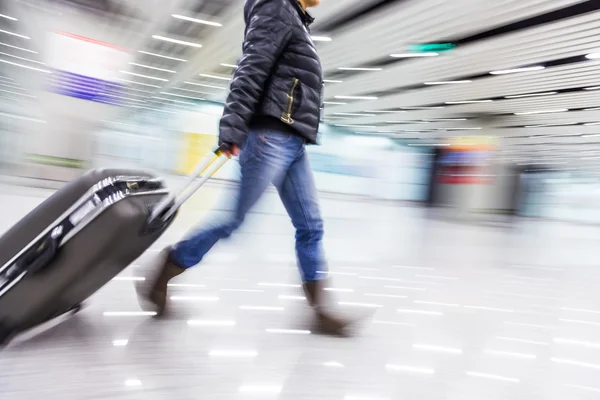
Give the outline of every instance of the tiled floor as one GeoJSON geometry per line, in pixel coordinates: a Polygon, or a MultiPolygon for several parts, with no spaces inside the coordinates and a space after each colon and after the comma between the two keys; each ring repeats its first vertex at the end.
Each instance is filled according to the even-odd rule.
{"type": "MultiPolygon", "coordinates": [[[[275,196],[267,195],[235,238],[218,245],[203,264],[181,276],[172,287],[174,315],[160,322],[139,314],[131,280],[144,277],[144,265],[162,246],[178,238],[200,220],[213,204],[225,210],[229,191],[206,188],[188,204],[174,226],[154,249],[91,299],[83,312],[37,335],[20,337],[0,354],[0,398],[14,400],[36,399],[53,400],[122,399],[126,400],[309,399],[327,400],[400,399],[494,400],[499,399],[597,399],[600,395],[600,276],[598,247],[600,228],[538,221],[493,226],[460,223],[432,218],[426,210],[392,204],[327,198],[321,203],[326,220],[326,242],[336,301],[344,313],[375,312],[351,339],[339,339],[310,334],[310,315],[302,299],[293,257],[293,230],[275,196]]],[[[42,199],[47,191],[1,189],[1,232],[42,199]]]]}

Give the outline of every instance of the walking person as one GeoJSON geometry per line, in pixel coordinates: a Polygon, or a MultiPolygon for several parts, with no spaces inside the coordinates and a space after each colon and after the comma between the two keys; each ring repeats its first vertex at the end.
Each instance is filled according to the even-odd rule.
{"type": "Polygon", "coordinates": [[[313,174],[308,161],[305,145],[317,143],[317,139],[323,90],[323,77],[321,63],[308,29],[313,20],[306,10],[319,4],[320,0],[246,0],[244,11],[246,25],[242,56],[233,77],[220,125],[219,145],[227,155],[240,156],[241,176],[238,200],[232,217],[219,225],[205,228],[170,248],[164,264],[150,283],[152,288],[144,295],[158,315],[164,313],[167,299],[167,282],[201,261],[205,255],[220,239],[229,237],[242,223],[247,213],[271,183],[275,186],[296,230],[296,255],[307,300],[315,312],[319,331],[330,334],[343,334],[350,321],[339,318],[329,311],[325,290],[326,282],[318,271],[326,270],[326,262],[322,248],[323,226],[313,174]]]}

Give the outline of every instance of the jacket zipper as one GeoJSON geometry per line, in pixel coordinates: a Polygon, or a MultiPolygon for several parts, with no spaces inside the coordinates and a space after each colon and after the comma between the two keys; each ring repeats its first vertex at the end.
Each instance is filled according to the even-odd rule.
{"type": "Polygon", "coordinates": [[[281,116],[281,120],[286,123],[290,125],[294,123],[294,121],[291,116],[292,112],[292,108],[294,100],[294,92],[299,82],[299,79],[295,78],[293,78],[293,83],[291,89],[288,94],[288,104],[286,110],[283,111],[281,116]]]}

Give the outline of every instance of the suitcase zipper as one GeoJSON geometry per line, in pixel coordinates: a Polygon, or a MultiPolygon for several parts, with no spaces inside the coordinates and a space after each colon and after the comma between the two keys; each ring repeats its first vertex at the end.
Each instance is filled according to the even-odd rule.
{"type": "Polygon", "coordinates": [[[299,82],[299,79],[295,78],[293,78],[293,83],[288,95],[288,104],[287,109],[282,112],[281,120],[286,123],[290,125],[294,123],[294,121],[291,116],[292,112],[292,108],[294,100],[294,92],[299,82]]]}

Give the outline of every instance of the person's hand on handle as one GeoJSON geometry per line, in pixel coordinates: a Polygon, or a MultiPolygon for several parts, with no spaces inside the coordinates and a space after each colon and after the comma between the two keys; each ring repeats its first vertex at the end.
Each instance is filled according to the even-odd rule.
{"type": "Polygon", "coordinates": [[[228,146],[224,151],[223,149],[223,154],[230,158],[234,156],[238,156],[240,152],[239,147],[236,145],[230,145],[232,146],[228,146]]]}

